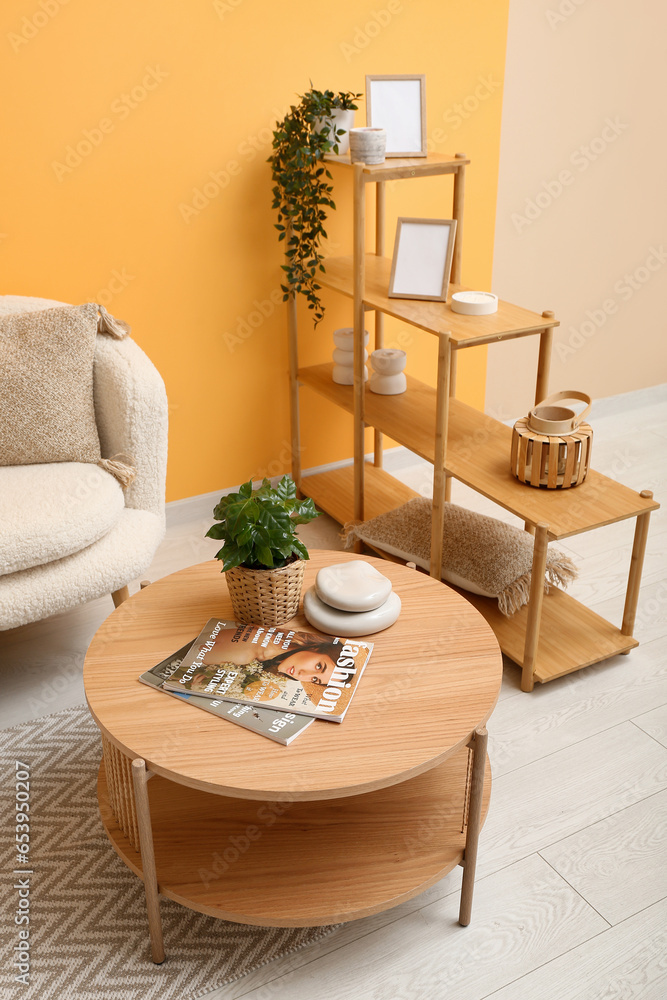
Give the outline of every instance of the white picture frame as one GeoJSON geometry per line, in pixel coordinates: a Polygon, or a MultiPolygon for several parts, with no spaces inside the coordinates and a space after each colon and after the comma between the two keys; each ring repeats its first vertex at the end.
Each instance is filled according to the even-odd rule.
{"type": "Polygon", "coordinates": [[[456,219],[429,219],[406,217],[398,217],[389,287],[388,297],[440,301],[445,302],[447,298],[456,233],[456,219]]]}
{"type": "Polygon", "coordinates": [[[383,128],[387,134],[386,157],[418,157],[427,155],[426,101],[425,96],[425,74],[411,75],[366,75],[366,104],[367,126],[383,128]]]}

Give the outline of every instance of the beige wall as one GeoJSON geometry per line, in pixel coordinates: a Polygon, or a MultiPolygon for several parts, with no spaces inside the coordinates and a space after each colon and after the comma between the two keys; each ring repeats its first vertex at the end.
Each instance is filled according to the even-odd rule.
{"type": "MultiPolygon", "coordinates": [[[[503,112],[493,289],[500,297],[540,311],[552,308],[562,323],[555,337],[550,390],[580,388],[597,398],[667,382],[666,300],[667,296],[667,122],[664,78],[667,4],[656,0],[511,0],[503,112]]],[[[521,416],[532,402],[537,337],[491,347],[488,358],[486,410],[501,417],[521,416]]]]}

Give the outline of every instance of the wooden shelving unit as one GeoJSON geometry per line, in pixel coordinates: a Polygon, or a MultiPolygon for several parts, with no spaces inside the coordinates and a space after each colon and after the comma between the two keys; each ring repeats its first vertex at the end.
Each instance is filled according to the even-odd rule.
{"type": "Polygon", "coordinates": [[[385,256],[385,182],[391,180],[450,174],[454,175],[452,217],[458,220],[450,292],[461,289],[461,260],[466,156],[460,154],[407,160],[389,160],[378,166],[352,165],[347,157],[329,157],[331,163],[354,173],[354,254],[328,259],[320,284],[352,298],[355,335],[355,385],[342,387],[331,380],[331,363],[299,368],[296,304],[290,299],[289,318],[293,475],[301,490],[339,522],[369,518],[396,507],[416,494],[382,469],[383,434],[434,464],[434,486],[430,575],[440,578],[444,503],[449,499],[452,476],[517,515],[535,536],[532,591],[529,605],[508,619],[499,613],[496,602],[465,593],[491,624],[504,652],[522,667],[522,689],[531,690],[535,681],[544,682],[630,649],[638,642],[632,637],[650,512],[658,507],[648,490],[639,494],[592,470],[581,485],[567,490],[539,490],[518,482],[509,471],[511,429],[456,399],[456,363],[459,350],[525,336],[540,336],[535,395],[536,403],[547,396],[553,328],[559,324],[551,312],[536,313],[500,300],[497,314],[472,318],[454,313],[447,303],[388,298],[391,260],[385,256]],[[556,588],[545,596],[541,587],[549,542],[631,517],[637,520],[623,620],[620,630],[556,588]],[[375,313],[375,348],[383,346],[383,317],[388,314],[436,337],[438,361],[436,389],[408,376],[408,390],[400,396],[380,396],[369,391],[363,381],[363,334],[366,312],[375,313]],[[306,387],[354,416],[354,465],[306,477],[300,474],[299,387],[306,387]],[[375,183],[375,253],[366,253],[366,185],[375,183]],[[364,461],[364,427],[375,428],[374,464],[364,461]]]}

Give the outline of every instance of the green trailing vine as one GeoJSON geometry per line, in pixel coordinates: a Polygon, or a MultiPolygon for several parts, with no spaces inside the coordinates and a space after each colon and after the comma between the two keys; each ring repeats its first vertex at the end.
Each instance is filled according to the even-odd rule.
{"type": "Polygon", "coordinates": [[[289,112],[273,131],[273,152],[268,161],[272,166],[273,190],[273,208],[278,210],[277,228],[280,241],[286,241],[286,263],[281,267],[285,272],[286,283],[281,285],[284,301],[297,294],[303,295],[314,312],[315,326],[323,319],[324,309],[318,294],[320,286],[317,282],[318,273],[325,271],[321,243],[327,236],[324,226],[328,209],[335,209],[332,193],[331,174],[323,162],[326,153],[338,153],[338,138],[345,133],[332,127],[331,113],[338,109],[356,110],[355,102],[361,95],[348,92],[319,91],[312,89],[300,97],[300,103],[291,107],[289,112]]]}

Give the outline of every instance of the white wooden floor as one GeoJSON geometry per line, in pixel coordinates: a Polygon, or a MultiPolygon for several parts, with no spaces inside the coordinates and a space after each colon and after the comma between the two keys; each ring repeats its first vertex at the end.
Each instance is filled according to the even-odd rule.
{"type": "MultiPolygon", "coordinates": [[[[457,926],[460,868],[419,897],[391,911],[346,925],[318,944],[264,968],[233,985],[210,993],[207,1000],[288,998],[292,1000],[368,1000],[425,1000],[435,998],[514,1000],[666,1000],[667,989],[667,513],[653,514],[636,630],[641,646],[632,652],[524,694],[519,689],[519,669],[507,663],[500,701],[489,724],[494,785],[488,819],[482,834],[472,924],[466,929],[457,926]]],[[[2,681],[0,728],[82,702],[81,667],[88,641],[111,607],[110,597],[38,624],[0,634],[2,681]]],[[[651,488],[661,501],[667,496],[667,386],[596,403],[592,415],[595,467],[637,489],[651,488]]],[[[571,592],[620,624],[634,523],[624,522],[566,541],[581,573],[571,592]]],[[[168,534],[147,576],[154,578],[212,556],[215,544],[202,537],[210,522],[211,499],[171,505],[168,534]]],[[[430,468],[399,448],[387,454],[387,464],[415,488],[430,493],[430,468]]],[[[303,530],[309,545],[339,547],[335,523],[323,518],[303,530]]],[[[458,484],[452,500],[498,516],[512,518],[458,484]]]]}

